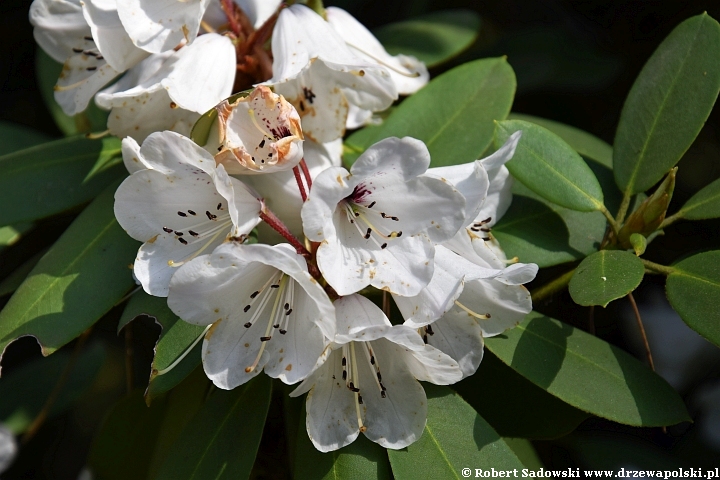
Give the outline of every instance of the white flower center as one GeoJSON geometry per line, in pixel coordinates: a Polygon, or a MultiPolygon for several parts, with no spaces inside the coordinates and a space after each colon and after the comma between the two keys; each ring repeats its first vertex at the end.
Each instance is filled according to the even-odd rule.
{"type": "Polygon", "coordinates": [[[385,220],[395,221],[399,221],[399,218],[374,208],[376,205],[376,201],[367,202],[356,202],[349,199],[342,200],[341,208],[345,209],[348,221],[356,227],[361,235],[367,240],[372,240],[380,249],[385,249],[388,245],[387,241],[402,236],[402,231],[395,231],[383,224],[385,220]]]}
{"type": "Polygon", "coordinates": [[[228,227],[232,225],[232,220],[229,214],[225,209],[222,202],[217,204],[213,213],[209,210],[205,210],[204,214],[199,210],[189,209],[185,211],[178,211],[177,215],[182,218],[188,218],[197,217],[198,222],[185,227],[181,230],[163,226],[162,230],[166,233],[175,235],[175,240],[184,246],[193,245],[197,243],[203,243],[203,245],[189,256],[185,258],[181,261],[169,260],[168,265],[172,267],[178,267],[199,255],[209,247],[219,236],[228,231],[228,227]]]}
{"type": "Polygon", "coordinates": [[[492,217],[488,217],[488,218],[479,222],[475,222],[469,227],[471,231],[476,232],[481,232],[489,234],[487,237],[483,237],[483,241],[488,241],[492,239],[489,235],[491,231],[490,227],[485,226],[492,221],[492,217]]]}

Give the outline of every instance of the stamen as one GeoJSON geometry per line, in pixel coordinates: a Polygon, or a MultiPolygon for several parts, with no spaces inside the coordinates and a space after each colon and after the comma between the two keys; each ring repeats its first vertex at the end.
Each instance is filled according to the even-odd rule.
{"type": "MultiPolygon", "coordinates": [[[[281,273],[280,283],[281,289],[276,296],[269,318],[268,324],[264,336],[260,337],[261,347],[253,364],[245,369],[246,374],[252,372],[258,365],[266,344],[272,338],[270,334],[272,330],[273,326],[277,322],[274,322],[278,312],[278,307],[280,304],[280,299],[283,294],[283,290],[287,284],[288,277],[284,274],[281,273]]],[[[270,297],[270,295],[265,295],[263,299],[263,309],[267,302],[270,297]]],[[[259,306],[258,310],[251,320],[252,323],[262,310],[259,306]]]]}
{"type": "Polygon", "coordinates": [[[351,342],[350,346],[352,365],[352,373],[354,378],[356,382],[358,382],[357,386],[352,383],[349,384],[353,387],[351,389],[355,394],[355,403],[356,413],[358,424],[359,430],[364,433],[367,429],[363,423],[360,407],[359,396],[358,394],[360,390],[359,379],[357,368],[357,363],[355,355],[355,342],[351,342]]]}
{"type": "Polygon", "coordinates": [[[187,214],[185,212],[179,211],[178,210],[177,214],[182,217],[187,217],[187,214]]]}
{"type": "Polygon", "coordinates": [[[409,78],[416,78],[420,76],[420,72],[415,72],[407,71],[403,71],[383,61],[379,58],[356,46],[352,44],[346,42],[348,46],[368,56],[381,65],[399,74],[409,78]]]}
{"type": "Polygon", "coordinates": [[[197,213],[192,210],[188,210],[188,213],[194,216],[197,215],[195,214],[197,213]]]}
{"type": "Polygon", "coordinates": [[[491,315],[489,313],[483,314],[479,314],[473,311],[458,301],[456,300],[453,302],[459,307],[470,315],[474,317],[479,319],[486,320],[491,318],[491,315]]]}

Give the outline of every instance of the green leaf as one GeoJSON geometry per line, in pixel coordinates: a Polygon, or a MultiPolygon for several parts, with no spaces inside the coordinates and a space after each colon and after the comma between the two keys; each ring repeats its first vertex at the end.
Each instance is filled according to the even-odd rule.
{"type": "Polygon", "coordinates": [[[23,126],[7,122],[0,121],[0,156],[37,145],[38,144],[45,143],[51,140],[46,135],[23,126]]]}
{"type": "Polygon", "coordinates": [[[29,221],[49,216],[77,206],[89,201],[98,195],[110,183],[126,174],[124,167],[117,165],[99,172],[86,182],[89,173],[99,158],[121,155],[120,141],[112,136],[99,140],[91,140],[80,137],[74,137],[43,144],[0,157],[0,204],[4,205],[0,212],[0,225],[5,225],[29,221]]]}
{"type": "Polygon", "coordinates": [[[97,132],[106,130],[108,112],[99,109],[92,100],[87,109],[83,112],[71,117],[65,114],[54,98],[54,87],[64,66],[54,60],[41,49],[37,49],[36,64],[36,73],[40,92],[46,105],[59,129],[67,136],[83,133],[97,132]]]}
{"type": "Polygon", "coordinates": [[[150,407],[145,405],[141,391],[136,390],[118,402],[111,410],[93,441],[87,462],[95,479],[112,480],[144,479],[147,475],[156,441],[162,421],[165,407],[164,402],[158,402],[150,407]]]}
{"type": "Polygon", "coordinates": [[[35,336],[41,346],[43,354],[47,356],[77,336],[98,320],[120,300],[134,284],[128,265],[135,257],[138,243],[127,235],[118,224],[113,213],[114,194],[117,184],[112,184],[84,210],[43,257],[11,298],[0,314],[0,352],[16,338],[25,335],[35,336]]]}
{"type": "Polygon", "coordinates": [[[309,439],[305,424],[306,414],[303,401],[303,406],[297,433],[294,478],[298,480],[331,480],[372,479],[383,480],[392,478],[389,460],[385,449],[374,443],[361,434],[353,443],[336,451],[324,453],[318,451],[309,439]]]}
{"type": "Polygon", "coordinates": [[[679,216],[691,220],[699,220],[720,217],[720,179],[718,179],[703,188],[690,198],[680,210],[679,216]]]}
{"type": "Polygon", "coordinates": [[[152,363],[149,384],[145,396],[149,405],[156,397],[173,388],[189,375],[201,363],[201,343],[197,341],[203,333],[204,327],[190,324],[179,319],[168,307],[166,298],[148,295],[142,290],[133,295],[125,309],[118,325],[118,332],[137,316],[147,316],[153,318],[161,327],[161,332],[155,347],[155,355],[152,363]],[[167,373],[158,374],[178,361],[167,373]]]}
{"type": "Polygon", "coordinates": [[[528,439],[522,438],[517,438],[503,437],[504,442],[509,446],[527,468],[537,471],[544,467],[544,466],[537,452],[532,444],[528,439]]]}
{"type": "Polygon", "coordinates": [[[517,437],[537,439],[552,439],[561,437],[571,432],[590,415],[567,404],[531,382],[500,361],[492,352],[485,351],[482,361],[477,372],[473,375],[452,386],[502,437],[517,437]]]}
{"type": "Polygon", "coordinates": [[[18,242],[22,238],[23,234],[30,230],[34,225],[30,223],[21,223],[16,225],[1,227],[0,230],[0,251],[7,247],[11,246],[18,242]]]}
{"type": "MultiPolygon", "coordinates": [[[[41,410],[49,396],[50,396],[69,361],[71,356],[70,351],[61,351],[49,358],[37,359],[15,370],[9,370],[0,380],[0,421],[16,435],[23,433],[41,410]]],[[[79,354],[75,363],[49,412],[50,417],[61,413],[72,405],[84,392],[88,390],[97,376],[106,358],[105,350],[107,346],[97,342],[88,346],[79,354]]]]}
{"type": "Polygon", "coordinates": [[[483,468],[489,470],[491,466],[498,470],[522,469],[523,465],[514,453],[486,421],[477,414],[462,398],[447,387],[424,384],[428,399],[428,414],[427,423],[423,434],[419,440],[402,450],[387,450],[395,480],[417,479],[420,471],[423,478],[442,479],[449,478],[462,479],[462,468],[483,468]]]}
{"type": "Polygon", "coordinates": [[[485,340],[485,346],[506,364],[538,386],[567,403],[583,411],[623,424],[638,426],[658,426],[673,425],[690,419],[684,404],[677,392],[662,378],[636,359],[620,349],[596,337],[554,319],[532,311],[520,325],[500,335],[485,340]]]}
{"type": "Polygon", "coordinates": [[[533,123],[545,128],[560,137],[578,153],[584,157],[592,160],[612,170],[612,147],[604,141],[585,131],[559,122],[535,116],[515,113],[511,113],[508,117],[509,120],[519,120],[533,123]]]}
{"type": "Polygon", "coordinates": [[[155,446],[147,477],[149,479],[155,479],[159,469],[166,458],[173,445],[191,419],[200,409],[204,403],[208,392],[212,385],[202,368],[196,368],[193,372],[168,394],[162,422],[155,446]]]}
{"type": "Polygon", "coordinates": [[[660,45],[644,66],[629,93],[622,110],[614,142],[614,170],[617,184],[627,195],[645,191],[659,181],[680,159],[693,142],[709,115],[720,90],[720,25],[704,12],[679,24],[660,45]]]}
{"type": "Polygon", "coordinates": [[[495,121],[504,119],[510,111],[515,91],[515,76],[505,58],[489,58],[466,63],[439,76],[418,92],[402,102],[381,125],[362,129],[350,136],[345,142],[346,148],[354,153],[345,157],[351,163],[367,148],[378,141],[391,136],[401,137],[410,136],[424,141],[431,153],[431,166],[445,166],[466,163],[478,159],[492,141],[495,121]]]}
{"type": "Polygon", "coordinates": [[[498,123],[495,133],[495,145],[497,149],[515,132],[522,129],[523,133],[513,158],[506,165],[514,177],[537,194],[554,203],[570,209],[586,212],[603,209],[603,192],[597,179],[592,171],[577,153],[558,136],[543,127],[520,120],[506,120],[498,123]]]}
{"type": "Polygon", "coordinates": [[[170,450],[167,458],[160,469],[157,479],[181,480],[186,479],[227,479],[238,480],[248,478],[253,465],[261,438],[270,402],[272,385],[270,379],[265,375],[259,375],[246,384],[229,391],[216,390],[210,398],[188,424],[170,450]]]}
{"type": "Polygon", "coordinates": [[[668,275],[666,287],[667,296],[671,305],[691,328],[715,344],[720,346],[720,251],[711,251],[689,257],[673,265],[673,272],[668,275]]]}
{"type": "Polygon", "coordinates": [[[644,277],[644,265],[638,257],[630,252],[617,250],[602,250],[591,255],[584,259],[577,268],[569,284],[569,293],[577,304],[585,306],[598,305],[605,307],[612,301],[625,296],[637,288],[644,277]]]}
{"type": "Polygon", "coordinates": [[[2,297],[10,294],[17,290],[42,257],[47,252],[47,248],[40,251],[22,264],[0,282],[0,297],[2,297]]]}
{"type": "Polygon", "coordinates": [[[420,16],[404,21],[382,26],[373,32],[390,54],[395,55],[401,54],[414,56],[425,63],[429,68],[448,61],[472,45],[477,37],[480,26],[480,18],[474,11],[462,9],[440,11],[420,16]]]}

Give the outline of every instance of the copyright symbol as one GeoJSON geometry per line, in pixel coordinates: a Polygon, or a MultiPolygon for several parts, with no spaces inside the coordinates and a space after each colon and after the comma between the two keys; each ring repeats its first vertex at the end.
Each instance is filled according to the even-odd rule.
{"type": "Polygon", "coordinates": [[[471,475],[471,469],[469,468],[463,468],[461,471],[462,476],[465,477],[470,477],[471,475]]]}

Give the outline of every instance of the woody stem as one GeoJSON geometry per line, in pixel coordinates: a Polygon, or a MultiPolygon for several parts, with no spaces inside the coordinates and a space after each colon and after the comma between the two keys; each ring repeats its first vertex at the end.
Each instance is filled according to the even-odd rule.
{"type": "Polygon", "coordinates": [[[267,224],[285,238],[296,250],[298,254],[308,257],[310,254],[303,244],[298,240],[281,220],[263,203],[260,213],[260,218],[267,224]]]}

